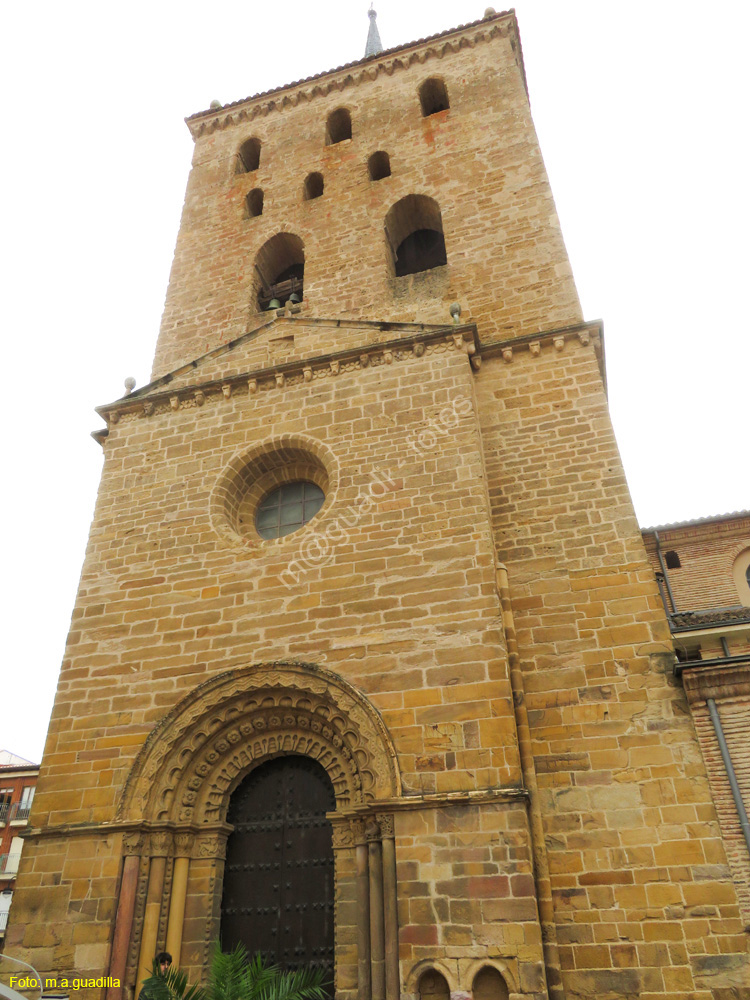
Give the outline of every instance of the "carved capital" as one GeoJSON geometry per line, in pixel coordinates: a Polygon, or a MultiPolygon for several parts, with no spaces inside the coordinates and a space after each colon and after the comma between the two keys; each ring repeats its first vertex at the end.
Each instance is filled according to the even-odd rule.
{"type": "Polygon", "coordinates": [[[379,824],[374,817],[370,817],[366,823],[365,832],[365,837],[368,843],[373,842],[379,842],[381,838],[381,829],[379,824]]]}
{"type": "Polygon", "coordinates": [[[227,834],[225,833],[211,833],[213,834],[199,835],[195,838],[192,855],[195,858],[223,859],[225,855],[227,834]]]}
{"type": "Polygon", "coordinates": [[[167,857],[171,853],[173,837],[171,831],[158,831],[151,834],[150,841],[150,855],[153,857],[167,857]]]}
{"type": "Polygon", "coordinates": [[[176,857],[190,857],[192,853],[194,842],[194,835],[191,833],[182,832],[174,834],[174,853],[176,857]]]}
{"type": "Polygon", "coordinates": [[[353,838],[355,845],[359,845],[367,843],[366,832],[366,823],[364,819],[356,819],[352,821],[351,826],[353,838]]]}
{"type": "Polygon", "coordinates": [[[125,855],[135,855],[139,856],[143,854],[144,842],[143,835],[138,831],[126,834],[123,840],[123,851],[125,855]]]}
{"type": "Polygon", "coordinates": [[[394,818],[393,814],[378,814],[378,822],[380,826],[382,837],[387,839],[391,839],[395,837],[394,822],[394,818]]]}
{"type": "Polygon", "coordinates": [[[354,846],[354,837],[351,825],[348,823],[333,823],[332,827],[333,841],[333,850],[350,848],[354,846]]]}

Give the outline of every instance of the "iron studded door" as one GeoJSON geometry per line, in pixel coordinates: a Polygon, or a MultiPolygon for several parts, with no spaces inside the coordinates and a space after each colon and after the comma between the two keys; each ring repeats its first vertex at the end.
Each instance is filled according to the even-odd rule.
{"type": "Polygon", "coordinates": [[[335,808],[334,791],[325,769],[311,758],[288,756],[271,760],[252,771],[231,796],[227,819],[235,828],[228,841],[223,890],[221,925],[222,948],[227,951],[241,941],[251,955],[258,951],[282,968],[292,969],[305,965],[326,967],[332,995],[334,942],[334,874],[331,824],[324,815],[335,808]]]}

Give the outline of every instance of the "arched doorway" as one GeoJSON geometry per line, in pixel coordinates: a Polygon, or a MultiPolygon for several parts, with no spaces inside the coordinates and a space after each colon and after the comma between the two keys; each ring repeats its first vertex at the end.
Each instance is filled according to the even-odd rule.
{"type": "Polygon", "coordinates": [[[325,769],[315,760],[299,755],[277,757],[258,766],[244,779],[231,796],[227,817],[234,830],[228,839],[221,910],[221,943],[225,951],[241,942],[250,954],[260,952],[270,961],[288,970],[311,965],[325,968],[332,991],[334,951],[334,862],[331,824],[325,815],[336,807],[334,788],[325,769]]]}

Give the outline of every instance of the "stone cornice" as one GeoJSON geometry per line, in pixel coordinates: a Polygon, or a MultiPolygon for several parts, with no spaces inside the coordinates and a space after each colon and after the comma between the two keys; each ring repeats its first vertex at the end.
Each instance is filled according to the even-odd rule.
{"type": "Polygon", "coordinates": [[[187,117],[186,122],[194,139],[235,125],[249,122],[274,112],[306,103],[335,91],[342,92],[363,82],[376,79],[381,75],[391,76],[397,71],[407,69],[415,63],[421,64],[432,59],[442,59],[446,54],[469,48],[497,37],[510,37],[518,66],[526,89],[526,81],[517,22],[513,11],[495,14],[465,25],[379,53],[367,59],[360,60],[227,105],[219,109],[210,109],[187,117]]]}
{"type": "Polygon", "coordinates": [[[749,656],[733,658],[733,662],[708,662],[694,661],[678,664],[684,688],[690,703],[694,704],[712,698],[719,700],[731,698],[747,698],[750,694],[750,654],[749,656]]]}
{"type": "Polygon", "coordinates": [[[428,351],[447,349],[462,351],[472,358],[477,354],[478,340],[476,325],[471,324],[442,327],[428,331],[413,332],[410,336],[318,355],[189,385],[172,388],[165,382],[165,388],[142,395],[133,394],[95,409],[110,425],[127,416],[149,416],[154,413],[203,406],[209,397],[218,395],[228,399],[239,388],[251,395],[261,392],[326,377],[334,377],[347,371],[404,360],[407,356],[420,357],[428,351]]]}
{"type": "Polygon", "coordinates": [[[432,353],[459,350],[467,355],[474,373],[480,370],[483,357],[500,356],[507,365],[522,352],[538,358],[544,346],[562,353],[568,340],[575,340],[595,350],[601,374],[604,380],[603,334],[601,321],[596,321],[525,335],[504,341],[480,342],[476,326],[472,323],[429,327],[415,324],[375,324],[364,321],[357,322],[318,320],[320,324],[409,331],[407,336],[302,358],[266,367],[177,386],[170,384],[175,377],[198,368],[200,362],[228,353],[241,341],[267,328],[268,323],[228,345],[224,345],[129,395],[96,408],[96,412],[107,421],[107,427],[91,433],[101,445],[109,434],[109,427],[123,419],[131,419],[204,406],[206,402],[232,398],[234,394],[256,395],[384,364],[388,365],[432,353]]]}

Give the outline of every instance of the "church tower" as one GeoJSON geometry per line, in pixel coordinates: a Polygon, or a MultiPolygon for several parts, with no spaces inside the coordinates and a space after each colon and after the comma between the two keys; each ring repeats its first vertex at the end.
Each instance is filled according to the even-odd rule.
{"type": "Polygon", "coordinates": [[[692,722],[673,672],[670,632],[636,521],[607,412],[600,323],[584,322],[530,114],[516,16],[489,11],[482,20],[390,51],[374,51],[348,66],[189,118],[195,152],[150,384],[100,408],[104,470],[5,947],[52,979],[111,977],[87,996],[130,999],[160,948],[199,982],[215,938],[261,950],[287,968],[313,963],[327,968],[338,1000],[660,997],[712,1000],[747,986],[747,945],[692,722]]]}

